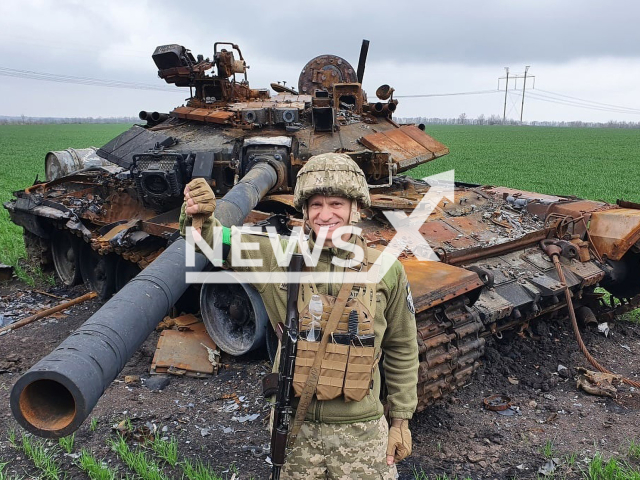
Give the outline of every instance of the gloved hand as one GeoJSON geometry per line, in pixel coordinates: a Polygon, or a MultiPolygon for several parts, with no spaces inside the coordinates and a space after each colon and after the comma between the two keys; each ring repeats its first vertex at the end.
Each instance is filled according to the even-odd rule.
{"type": "Polygon", "coordinates": [[[203,223],[214,212],[216,205],[215,196],[209,184],[202,178],[197,178],[188,183],[184,191],[184,196],[186,204],[185,214],[192,216],[192,225],[199,233],[203,223]]]}
{"type": "Polygon", "coordinates": [[[387,464],[391,466],[394,462],[398,462],[411,455],[412,447],[411,433],[408,426],[408,420],[404,419],[392,419],[388,437],[387,456],[387,464]]]}

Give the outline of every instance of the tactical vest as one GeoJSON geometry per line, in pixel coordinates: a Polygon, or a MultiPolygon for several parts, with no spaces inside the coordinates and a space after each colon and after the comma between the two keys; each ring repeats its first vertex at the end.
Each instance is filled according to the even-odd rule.
{"type": "MultiPolygon", "coordinates": [[[[320,339],[322,335],[330,335],[325,353],[322,360],[316,394],[317,400],[330,400],[343,395],[345,401],[361,401],[372,387],[373,373],[379,359],[379,354],[375,356],[374,337],[374,323],[376,304],[376,283],[354,284],[350,295],[337,326],[333,332],[326,332],[326,326],[337,299],[335,296],[319,294],[316,286],[313,282],[301,283],[298,300],[299,320],[299,333],[293,383],[295,395],[299,397],[303,390],[320,344],[320,339]],[[312,316],[309,311],[309,304],[313,294],[318,294],[323,302],[323,311],[320,322],[321,335],[316,341],[307,341],[312,316]]],[[[366,244],[364,247],[365,257],[362,264],[358,265],[358,271],[369,272],[366,244]]]]}

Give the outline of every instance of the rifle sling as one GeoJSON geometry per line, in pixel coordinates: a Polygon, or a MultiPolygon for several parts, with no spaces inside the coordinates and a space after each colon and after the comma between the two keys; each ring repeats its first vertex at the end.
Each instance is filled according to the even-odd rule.
{"type": "Polygon", "coordinates": [[[289,435],[288,446],[291,448],[294,444],[303,422],[318,384],[321,363],[325,353],[329,338],[336,328],[349,299],[350,293],[354,285],[353,283],[343,283],[330,315],[312,366],[309,373],[306,383],[301,394],[293,423],[289,435]]]}

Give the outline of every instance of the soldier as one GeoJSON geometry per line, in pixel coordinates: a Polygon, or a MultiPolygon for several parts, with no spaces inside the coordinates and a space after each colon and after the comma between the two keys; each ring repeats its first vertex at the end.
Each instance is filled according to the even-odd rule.
{"type": "MultiPolygon", "coordinates": [[[[382,253],[368,247],[362,237],[341,232],[359,220],[359,209],[370,206],[370,198],[365,176],[356,163],[346,154],[329,153],[311,157],[298,174],[294,195],[294,206],[301,212],[310,232],[308,245],[311,252],[317,240],[324,242],[317,265],[312,272],[331,272],[336,281],[328,283],[302,283],[298,300],[300,327],[294,385],[298,397],[308,383],[309,366],[313,363],[318,347],[313,345],[320,335],[332,335],[323,357],[319,379],[310,405],[298,406],[304,416],[304,421],[288,454],[281,475],[292,479],[326,478],[392,479],[397,477],[396,463],[411,454],[411,436],[408,425],[417,404],[417,382],[418,356],[414,310],[407,278],[402,265],[396,259],[378,284],[348,284],[342,282],[342,274],[354,268],[349,262],[354,256],[354,246],[360,246],[364,255],[358,271],[370,269],[382,253]],[[383,366],[390,426],[386,422],[380,398],[381,382],[378,360],[383,366]],[[333,327],[327,321],[334,308],[342,308],[340,319],[333,327]],[[321,311],[315,311],[309,303],[322,301],[321,311]],[[343,289],[350,289],[347,301],[339,292],[343,289]]],[[[193,219],[203,221],[201,235],[211,245],[213,240],[213,227],[220,225],[212,213],[215,208],[214,194],[203,179],[195,179],[185,188],[185,200],[180,221],[182,234],[193,219]]],[[[258,249],[242,249],[242,259],[262,259],[262,267],[231,268],[258,271],[285,271],[277,263],[271,242],[267,236],[242,234],[243,241],[257,243],[258,249]]],[[[253,284],[261,296],[273,325],[286,316],[286,287],[266,282],[253,284]]]]}

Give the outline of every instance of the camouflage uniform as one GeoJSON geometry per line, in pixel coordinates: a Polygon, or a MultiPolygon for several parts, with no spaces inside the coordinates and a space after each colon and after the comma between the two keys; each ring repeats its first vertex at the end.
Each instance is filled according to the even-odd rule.
{"type": "MultiPolygon", "coordinates": [[[[362,401],[345,402],[341,397],[331,400],[319,401],[314,397],[308,410],[302,428],[282,470],[282,478],[327,478],[396,479],[396,466],[386,466],[386,451],[389,429],[383,415],[383,407],[380,401],[381,379],[379,368],[375,367],[372,389],[362,401]]],[[[387,400],[390,418],[410,419],[417,404],[417,383],[418,355],[414,312],[408,282],[402,265],[396,259],[383,255],[383,262],[390,261],[391,266],[376,287],[377,305],[375,311],[374,328],[376,353],[384,352],[382,364],[386,374],[387,400]]],[[[299,173],[294,196],[294,205],[306,215],[306,201],[315,194],[346,197],[357,200],[363,208],[371,205],[365,176],[353,160],[343,154],[325,154],[312,157],[299,173]]],[[[258,243],[258,250],[242,250],[242,259],[261,259],[262,267],[233,267],[238,270],[277,272],[287,270],[278,264],[268,235],[243,235],[242,242],[258,243]]],[[[257,283],[253,285],[260,294],[273,326],[286,316],[286,287],[271,283],[257,283]]],[[[332,263],[332,257],[347,258],[348,251],[323,247],[315,272],[332,272],[337,283],[345,269],[332,263]]],[[[202,236],[207,243],[213,243],[213,227],[221,225],[212,214],[202,225],[202,236]]],[[[340,283],[316,284],[319,295],[337,295],[340,283]]],[[[192,219],[184,214],[184,204],[180,222],[182,234],[192,219]]],[[[368,257],[372,263],[382,254],[379,250],[367,248],[368,257]]],[[[308,241],[313,251],[313,237],[308,241]]],[[[351,214],[357,213],[354,207],[351,214]]]]}
{"type": "Polygon", "coordinates": [[[336,424],[305,422],[293,448],[287,453],[286,462],[281,471],[281,478],[294,480],[331,479],[345,480],[352,479],[377,479],[392,480],[397,478],[397,470],[395,465],[387,466],[386,455],[388,425],[384,415],[377,420],[347,424],[336,424]]]}

